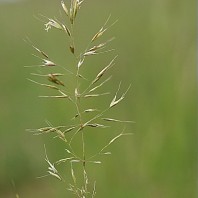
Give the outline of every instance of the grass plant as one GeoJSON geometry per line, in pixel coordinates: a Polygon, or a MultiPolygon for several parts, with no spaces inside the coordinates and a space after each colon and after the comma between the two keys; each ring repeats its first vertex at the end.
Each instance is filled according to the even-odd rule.
{"type": "MultiPolygon", "coordinates": [[[[65,16],[63,21],[56,18],[49,18],[40,14],[41,21],[44,21],[45,29],[48,33],[53,29],[58,30],[60,34],[64,34],[68,41],[68,47],[70,54],[75,60],[73,66],[66,66],[60,65],[46,52],[41,49],[28,38],[24,40],[36,51],[34,55],[39,61],[39,65],[24,66],[30,68],[36,68],[28,79],[30,82],[43,87],[52,91],[38,96],[44,99],[65,100],[67,105],[71,105],[76,113],[66,123],[54,126],[50,121],[46,120],[46,126],[35,129],[26,129],[35,135],[43,135],[52,134],[53,138],[59,139],[65,146],[65,153],[67,157],[62,158],[53,162],[48,158],[46,145],[44,146],[45,154],[45,160],[48,166],[47,170],[47,174],[41,177],[52,176],[65,184],[67,189],[76,197],[85,198],[90,197],[92,198],[96,196],[96,181],[90,179],[91,175],[88,169],[88,164],[101,164],[100,156],[105,156],[110,155],[109,146],[122,136],[132,134],[126,132],[126,124],[133,122],[121,119],[116,116],[108,117],[108,112],[112,109],[117,107],[124,99],[130,88],[130,86],[121,91],[122,85],[121,81],[117,83],[117,89],[113,95],[110,91],[106,92],[108,85],[112,78],[111,69],[116,64],[117,54],[112,58],[108,55],[115,50],[107,47],[114,38],[102,41],[103,36],[115,22],[110,23],[110,17],[108,17],[103,26],[93,35],[84,51],[78,53],[79,49],[75,41],[75,28],[77,16],[81,8],[85,4],[84,0],[72,0],[68,2],[61,1],[62,12],[65,16]],[[99,146],[97,152],[87,152],[86,138],[85,134],[90,133],[94,133],[96,129],[104,130],[117,122],[122,128],[117,130],[117,134],[106,140],[107,143],[101,147],[99,146]],[[106,56],[109,60],[105,66],[97,66],[97,73],[90,77],[87,77],[85,72],[81,72],[83,67],[85,71],[90,69],[85,65],[88,58],[97,55],[106,56]],[[60,169],[64,164],[69,164],[70,168],[70,179],[60,169]],[[108,98],[104,109],[97,105],[97,101],[104,97],[108,98]],[[93,103],[89,100],[95,100],[96,106],[92,107],[93,103]],[[69,86],[67,83],[67,78],[71,78],[69,86]]],[[[66,122],[61,120],[60,123],[66,122]]],[[[99,65],[98,61],[95,65],[99,65]]]]}

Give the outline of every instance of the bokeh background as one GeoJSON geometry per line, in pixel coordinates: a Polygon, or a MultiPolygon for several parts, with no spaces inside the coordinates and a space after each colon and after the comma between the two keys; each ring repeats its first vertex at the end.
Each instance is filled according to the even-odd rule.
{"type": "MultiPolygon", "coordinates": [[[[103,65],[109,61],[115,54],[119,55],[116,66],[113,70],[114,77],[108,88],[114,93],[121,79],[123,91],[131,82],[132,86],[125,101],[112,112],[112,116],[122,119],[135,120],[135,124],[127,126],[127,132],[132,132],[134,136],[124,137],[111,146],[112,155],[108,158],[102,158],[102,165],[95,165],[90,167],[90,177],[97,180],[97,197],[128,198],[194,198],[198,196],[197,171],[197,125],[196,65],[196,30],[195,26],[196,20],[196,2],[192,0],[188,1],[182,0],[124,0],[120,1],[104,0],[86,0],[78,16],[76,36],[81,47],[86,44],[91,37],[101,26],[111,12],[111,22],[119,20],[107,33],[107,37],[111,35],[116,37],[112,44],[116,51],[109,55],[104,54],[92,59],[88,62],[87,77],[95,71],[94,67],[98,61],[103,65]]],[[[60,1],[54,0],[37,0],[9,1],[3,0],[0,4],[0,66],[1,70],[0,79],[0,198],[13,198],[17,192],[21,198],[58,197],[72,197],[59,182],[53,178],[36,179],[37,177],[45,174],[46,168],[43,145],[46,144],[49,157],[53,161],[66,154],[58,140],[42,136],[33,136],[24,129],[44,126],[46,118],[54,123],[65,122],[73,113],[68,103],[37,99],[37,95],[42,94],[43,89],[25,80],[33,70],[22,67],[35,64],[39,61],[30,55],[34,52],[23,40],[27,35],[37,45],[62,62],[70,63],[69,53],[66,42],[59,31],[51,31],[47,33],[44,29],[43,23],[35,18],[41,14],[51,17],[56,16],[60,18],[60,1]]],[[[108,130],[101,135],[98,130],[91,138],[92,144],[87,143],[90,149],[95,148],[96,143],[105,143],[115,130],[108,130]]]]}

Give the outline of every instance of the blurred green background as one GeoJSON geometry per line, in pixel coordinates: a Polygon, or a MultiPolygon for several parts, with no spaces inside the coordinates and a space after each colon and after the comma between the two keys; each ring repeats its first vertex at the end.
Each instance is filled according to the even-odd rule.
{"type": "MultiPolygon", "coordinates": [[[[133,136],[123,138],[111,146],[112,155],[102,159],[102,165],[90,166],[92,180],[97,179],[97,197],[128,198],[197,198],[197,176],[197,131],[196,59],[196,29],[195,25],[196,7],[196,2],[192,0],[124,0],[120,1],[104,0],[86,0],[78,16],[77,29],[77,37],[81,45],[86,44],[91,37],[101,26],[111,12],[111,21],[118,19],[118,23],[108,31],[107,36],[112,35],[116,37],[111,46],[117,50],[113,54],[119,54],[116,66],[113,70],[114,76],[113,81],[108,85],[114,94],[120,81],[122,80],[122,91],[132,82],[132,87],[125,101],[110,114],[116,118],[133,120],[137,123],[127,127],[127,132],[134,132],[133,136]]],[[[0,198],[13,198],[18,191],[20,198],[59,197],[72,197],[55,178],[36,179],[39,175],[44,175],[46,170],[43,145],[46,144],[49,157],[54,161],[60,157],[66,155],[61,144],[56,140],[42,136],[34,136],[26,132],[25,129],[45,126],[44,120],[48,119],[54,123],[66,121],[73,113],[68,103],[37,99],[37,95],[42,95],[43,88],[30,83],[26,79],[33,70],[25,69],[23,65],[32,65],[39,62],[30,55],[34,52],[23,40],[27,35],[37,45],[56,58],[69,64],[70,60],[66,42],[59,31],[46,32],[42,23],[33,17],[42,14],[51,17],[60,16],[60,1],[38,0],[26,0],[13,3],[0,3],[0,65],[1,69],[0,88],[0,198]]],[[[97,132],[88,146],[95,146],[98,142],[105,143],[111,135],[112,130],[108,130],[107,140],[97,132]]],[[[95,61],[100,61],[102,66],[114,56],[105,54],[92,59],[88,64],[95,66],[95,61]]],[[[92,68],[87,71],[91,73],[96,70],[92,68]]]]}

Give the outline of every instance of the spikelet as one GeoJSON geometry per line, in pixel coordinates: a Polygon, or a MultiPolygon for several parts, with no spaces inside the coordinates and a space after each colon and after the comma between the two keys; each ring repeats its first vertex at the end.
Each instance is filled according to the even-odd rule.
{"type": "Polygon", "coordinates": [[[125,93],[123,93],[121,97],[118,99],[117,100],[117,95],[121,85],[121,83],[120,83],[117,91],[113,99],[110,104],[110,108],[113,107],[122,101],[125,97],[125,96],[130,88],[131,86],[132,85],[129,86],[125,93]]]}
{"type": "Polygon", "coordinates": [[[76,17],[78,9],[78,5],[77,0],[71,0],[70,12],[69,13],[70,21],[73,26],[74,22],[74,21],[76,17]]]}
{"type": "Polygon", "coordinates": [[[23,40],[38,52],[43,56],[45,56],[43,57],[49,59],[49,56],[46,54],[48,53],[46,53],[38,48],[38,46],[37,48],[27,36],[26,39],[23,40]]]}
{"type": "Polygon", "coordinates": [[[69,16],[69,12],[67,7],[64,2],[65,1],[61,1],[61,4],[63,9],[67,16],[69,16]]]}
{"type": "Polygon", "coordinates": [[[102,96],[110,94],[109,92],[105,92],[107,93],[95,94],[88,94],[83,97],[85,98],[89,98],[102,96]]]}
{"type": "Polygon", "coordinates": [[[48,80],[58,85],[66,86],[64,84],[64,83],[57,79],[56,75],[50,74],[48,74],[48,80]]]}
{"type": "Polygon", "coordinates": [[[71,32],[68,27],[63,24],[62,25],[62,26],[65,31],[68,35],[70,37],[71,36],[71,32]]]}
{"type": "Polygon", "coordinates": [[[110,27],[114,25],[117,21],[116,21],[108,27],[105,27],[109,20],[111,16],[111,14],[107,19],[105,23],[104,24],[96,34],[92,37],[91,42],[93,42],[103,35],[110,27]]]}
{"type": "Polygon", "coordinates": [[[64,30],[63,29],[62,25],[57,22],[56,20],[48,18],[48,21],[45,25],[46,28],[45,29],[48,33],[49,29],[53,28],[52,27],[60,30],[64,30]]]}
{"type": "Polygon", "coordinates": [[[96,77],[92,82],[92,84],[96,83],[99,79],[100,80],[101,77],[105,74],[107,70],[113,66],[114,60],[118,57],[116,56],[109,64],[98,73],[96,77]]]}
{"type": "Polygon", "coordinates": [[[102,118],[102,120],[110,122],[114,122],[125,123],[136,123],[133,121],[129,121],[121,120],[110,118],[102,118]]]}
{"type": "Polygon", "coordinates": [[[36,84],[49,88],[57,90],[59,90],[59,88],[58,87],[47,84],[40,83],[30,79],[26,79],[36,84]]]}
{"type": "MultiPolygon", "coordinates": [[[[102,86],[112,78],[112,76],[109,77],[101,83],[90,90],[89,89],[89,93],[94,91],[101,87],[102,86]]],[[[93,82],[92,83],[93,85],[93,82]]]]}
{"type": "Polygon", "coordinates": [[[73,45],[70,45],[70,50],[73,55],[75,53],[75,49],[73,45]]]}

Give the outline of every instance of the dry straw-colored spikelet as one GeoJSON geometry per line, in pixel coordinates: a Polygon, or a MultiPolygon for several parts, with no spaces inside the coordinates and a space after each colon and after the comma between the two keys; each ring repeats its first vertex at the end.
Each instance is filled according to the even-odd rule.
{"type": "Polygon", "coordinates": [[[104,68],[98,73],[96,77],[92,82],[92,84],[93,84],[100,80],[101,78],[107,71],[108,70],[114,65],[114,62],[117,56],[114,58],[113,59],[105,68],[104,68]]]}
{"type": "Polygon", "coordinates": [[[118,89],[113,99],[110,104],[110,107],[112,107],[116,105],[122,101],[125,97],[125,96],[129,90],[131,86],[131,84],[128,88],[122,95],[119,99],[117,99],[117,95],[120,89],[121,83],[121,81],[118,88],[118,89]]]}

